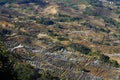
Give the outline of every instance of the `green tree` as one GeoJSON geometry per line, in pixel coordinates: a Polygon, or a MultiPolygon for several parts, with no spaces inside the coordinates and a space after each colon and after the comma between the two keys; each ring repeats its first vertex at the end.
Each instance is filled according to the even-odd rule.
{"type": "Polygon", "coordinates": [[[113,60],[112,61],[111,59],[110,64],[115,67],[120,67],[120,66],[117,61],[113,60]]]}
{"type": "Polygon", "coordinates": [[[9,54],[10,54],[10,52],[6,50],[2,43],[0,41],[0,73],[1,79],[6,80],[16,80],[15,74],[14,74],[13,70],[13,66],[14,62],[12,62],[12,60],[9,54]]]}
{"type": "Polygon", "coordinates": [[[19,63],[15,65],[17,66],[14,67],[14,71],[17,75],[17,80],[38,80],[36,79],[40,77],[40,75],[37,70],[33,67],[29,65],[24,63],[22,64],[19,63]]]}
{"type": "Polygon", "coordinates": [[[87,7],[83,13],[89,15],[94,15],[94,10],[92,9],[93,8],[87,7]]]}
{"type": "Polygon", "coordinates": [[[92,50],[87,47],[83,45],[75,43],[71,43],[73,44],[70,44],[70,47],[77,51],[78,51],[84,54],[89,54],[91,51],[92,50]]]}
{"type": "Polygon", "coordinates": [[[100,59],[103,63],[110,62],[110,61],[109,58],[110,60],[109,56],[107,56],[103,54],[101,54],[100,57],[100,59]]]}

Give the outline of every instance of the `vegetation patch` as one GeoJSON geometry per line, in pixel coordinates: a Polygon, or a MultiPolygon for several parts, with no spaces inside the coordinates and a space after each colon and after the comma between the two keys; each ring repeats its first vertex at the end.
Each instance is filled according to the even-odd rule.
{"type": "Polygon", "coordinates": [[[71,43],[70,46],[71,48],[84,54],[89,54],[91,51],[91,49],[83,45],[75,43],[71,43]]]}

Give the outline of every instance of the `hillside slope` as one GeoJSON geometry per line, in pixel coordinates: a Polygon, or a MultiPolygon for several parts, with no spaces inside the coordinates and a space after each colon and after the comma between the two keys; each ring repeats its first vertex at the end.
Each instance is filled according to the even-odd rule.
{"type": "Polygon", "coordinates": [[[22,63],[29,64],[38,69],[48,71],[52,75],[57,78],[59,77],[62,80],[68,80],[66,79],[73,80],[119,80],[120,68],[120,13],[120,7],[118,3],[120,1],[104,0],[16,0],[0,0],[0,31],[1,39],[6,47],[12,52],[16,54],[18,59],[22,63]]]}

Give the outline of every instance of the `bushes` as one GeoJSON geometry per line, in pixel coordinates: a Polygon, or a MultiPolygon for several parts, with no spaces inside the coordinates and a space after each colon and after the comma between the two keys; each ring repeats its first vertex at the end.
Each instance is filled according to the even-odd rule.
{"type": "Polygon", "coordinates": [[[54,80],[54,78],[51,74],[46,71],[43,72],[45,73],[38,73],[38,70],[28,64],[24,63],[21,63],[17,61],[18,60],[14,58],[9,51],[7,51],[2,43],[0,41],[0,75],[2,80],[54,80]]]}
{"type": "Polygon", "coordinates": [[[17,80],[53,80],[54,77],[49,73],[46,71],[42,71],[42,73],[38,73],[39,70],[35,69],[36,68],[29,66],[31,65],[25,64],[16,64],[15,69],[14,70],[17,75],[17,80]]]}
{"type": "Polygon", "coordinates": [[[59,18],[58,21],[61,22],[67,22],[78,21],[81,19],[77,17],[65,17],[63,18],[59,18]]]}
{"type": "Polygon", "coordinates": [[[16,65],[14,70],[17,75],[17,79],[20,80],[32,80],[38,78],[36,77],[38,74],[34,69],[34,68],[29,65],[21,64],[23,65],[19,64],[18,64],[16,65]],[[35,74],[36,74],[36,75],[35,76],[35,74]]]}
{"type": "Polygon", "coordinates": [[[10,52],[5,49],[4,45],[0,42],[0,73],[1,79],[5,80],[9,80],[7,79],[12,80],[16,80],[15,73],[14,75],[13,69],[14,71],[13,66],[14,62],[12,60],[10,54],[10,52]]]}
{"type": "Polygon", "coordinates": [[[83,13],[83,14],[92,15],[94,14],[94,10],[88,7],[87,7],[83,13]]]}
{"type": "Polygon", "coordinates": [[[120,67],[120,66],[117,61],[113,60],[111,60],[110,64],[114,67],[120,67]]]}
{"type": "Polygon", "coordinates": [[[58,40],[63,41],[69,40],[67,38],[63,37],[58,37],[58,40]]]}
{"type": "Polygon", "coordinates": [[[115,20],[111,18],[105,17],[103,17],[103,18],[105,22],[113,25],[117,27],[118,28],[120,28],[120,23],[115,20]]]}
{"type": "Polygon", "coordinates": [[[100,59],[103,63],[107,63],[114,67],[120,67],[120,66],[117,61],[113,60],[110,60],[110,57],[103,54],[100,55],[100,59]]]}
{"type": "Polygon", "coordinates": [[[58,14],[54,16],[58,18],[54,19],[53,19],[42,17],[39,19],[33,19],[35,20],[39,23],[45,25],[53,25],[57,22],[70,22],[77,21],[81,20],[81,18],[77,16],[73,17],[65,14],[58,14]]]}
{"type": "Polygon", "coordinates": [[[89,3],[94,6],[99,7],[103,7],[103,5],[101,1],[95,0],[87,0],[88,2],[89,3]]]}
{"type": "Polygon", "coordinates": [[[104,63],[106,63],[110,61],[109,59],[111,59],[109,57],[103,54],[100,55],[100,60],[104,63]]]}
{"type": "Polygon", "coordinates": [[[90,56],[94,56],[99,57],[100,53],[101,52],[90,52],[89,54],[90,56]]]}
{"type": "Polygon", "coordinates": [[[99,58],[100,61],[104,64],[110,64],[112,66],[118,68],[116,67],[120,67],[120,66],[117,61],[113,60],[110,60],[110,57],[106,55],[102,54],[101,54],[98,52],[90,52],[91,57],[92,56],[96,56],[97,60],[99,58]]]}
{"type": "Polygon", "coordinates": [[[92,50],[87,47],[83,45],[75,43],[74,43],[70,44],[70,46],[71,48],[84,54],[89,54],[91,51],[92,50]]]}
{"type": "Polygon", "coordinates": [[[1,36],[0,40],[8,34],[11,34],[11,31],[6,29],[0,28],[0,38],[1,36]]]}
{"type": "Polygon", "coordinates": [[[48,18],[42,18],[44,17],[40,18],[41,19],[37,21],[40,23],[46,25],[54,25],[52,24],[56,23],[48,18]]]}
{"type": "Polygon", "coordinates": [[[68,15],[64,14],[59,14],[55,16],[59,18],[55,21],[63,22],[67,22],[78,21],[82,19],[79,17],[72,17],[68,15]]]}

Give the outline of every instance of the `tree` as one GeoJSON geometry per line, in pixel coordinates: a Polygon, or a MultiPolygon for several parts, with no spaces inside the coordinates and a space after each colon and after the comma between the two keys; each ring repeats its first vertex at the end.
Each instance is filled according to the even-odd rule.
{"type": "Polygon", "coordinates": [[[92,9],[93,8],[87,7],[83,13],[89,15],[94,15],[94,10],[92,9]]]}
{"type": "Polygon", "coordinates": [[[14,67],[14,71],[17,75],[17,80],[38,80],[36,79],[40,77],[40,75],[37,70],[38,69],[36,69],[33,67],[27,64],[23,63],[24,64],[19,63],[15,65],[17,66],[14,67]]]}
{"type": "Polygon", "coordinates": [[[110,61],[109,58],[110,60],[109,56],[107,56],[103,54],[101,54],[100,57],[100,59],[103,63],[110,62],[110,61]]]}
{"type": "Polygon", "coordinates": [[[0,41],[0,76],[2,80],[54,80],[54,78],[49,72],[45,71],[42,73],[37,72],[40,70],[36,69],[30,65],[26,63],[17,61],[17,59],[14,60],[13,58],[15,58],[10,54],[12,53],[7,50],[6,49],[2,43],[0,41]]]}
{"type": "Polygon", "coordinates": [[[84,54],[89,54],[91,51],[92,50],[87,47],[83,45],[75,43],[71,43],[73,44],[70,44],[70,47],[77,51],[78,51],[84,54]]]}
{"type": "Polygon", "coordinates": [[[13,70],[13,66],[14,62],[12,62],[12,61],[9,54],[10,54],[10,52],[6,50],[1,42],[0,43],[0,71],[1,79],[5,80],[9,80],[7,79],[12,80],[16,80],[15,74],[14,74],[13,70]]]}
{"type": "Polygon", "coordinates": [[[39,21],[38,19],[38,22],[45,25],[54,25],[52,24],[56,23],[48,18],[45,18],[41,17],[39,21]]]}
{"type": "Polygon", "coordinates": [[[115,67],[119,67],[120,66],[117,61],[113,60],[111,60],[110,64],[115,67]]]}

